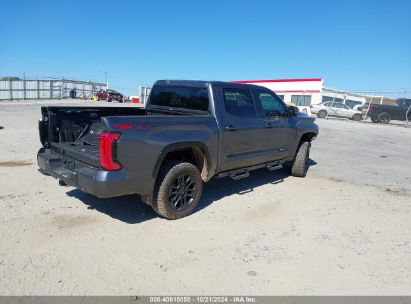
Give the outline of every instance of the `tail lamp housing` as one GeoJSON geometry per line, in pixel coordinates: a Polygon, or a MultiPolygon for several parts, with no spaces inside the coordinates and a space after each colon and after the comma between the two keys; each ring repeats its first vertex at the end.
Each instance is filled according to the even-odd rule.
{"type": "Polygon", "coordinates": [[[112,132],[102,132],[99,136],[99,156],[100,164],[103,169],[112,171],[121,169],[121,164],[117,160],[114,153],[116,153],[116,149],[115,145],[117,141],[120,137],[122,133],[112,132]]]}

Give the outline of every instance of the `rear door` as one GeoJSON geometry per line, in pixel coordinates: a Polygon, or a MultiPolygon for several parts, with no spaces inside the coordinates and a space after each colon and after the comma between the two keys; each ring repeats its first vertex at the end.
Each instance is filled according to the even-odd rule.
{"type": "Polygon", "coordinates": [[[293,119],[288,117],[288,108],[280,98],[270,91],[257,89],[254,92],[255,100],[257,101],[257,105],[261,107],[261,110],[264,116],[265,126],[265,137],[263,142],[262,153],[265,161],[280,160],[288,157],[293,149],[293,145],[296,139],[296,130],[293,123],[293,119]]]}
{"type": "Polygon", "coordinates": [[[216,93],[220,96],[219,100],[223,100],[224,106],[219,109],[225,112],[221,119],[222,137],[221,151],[219,159],[220,167],[220,171],[225,171],[258,164],[263,162],[262,148],[262,144],[264,140],[265,132],[265,124],[264,119],[258,112],[250,89],[246,87],[245,88],[229,87],[221,87],[216,93]]]}
{"type": "Polygon", "coordinates": [[[345,105],[345,104],[338,102],[334,102],[333,107],[334,110],[336,114],[335,115],[335,116],[342,117],[350,117],[352,116],[348,106],[345,105]]]}
{"type": "Polygon", "coordinates": [[[330,103],[326,108],[328,113],[328,115],[333,116],[338,116],[336,117],[340,116],[340,115],[338,111],[338,104],[340,103],[334,102],[330,103]]]}

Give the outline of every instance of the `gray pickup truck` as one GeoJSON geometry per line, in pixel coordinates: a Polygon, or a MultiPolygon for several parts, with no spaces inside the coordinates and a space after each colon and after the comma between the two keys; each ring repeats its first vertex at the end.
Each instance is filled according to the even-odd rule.
{"type": "Polygon", "coordinates": [[[207,81],[173,81],[164,80],[156,82],[152,89],[145,109],[130,107],[90,107],[49,106],[41,108],[42,116],[39,122],[39,133],[42,146],[37,155],[38,164],[42,173],[53,176],[59,180],[60,185],[71,185],[98,197],[105,198],[138,193],[144,203],[150,204],[158,214],[169,219],[175,219],[190,215],[199,203],[202,193],[203,183],[214,177],[226,176],[236,179],[248,177],[251,170],[262,168],[273,170],[287,166],[293,176],[304,177],[308,171],[310,143],[318,135],[318,127],[312,118],[292,107],[287,107],[275,93],[263,87],[234,83],[207,81]]]}

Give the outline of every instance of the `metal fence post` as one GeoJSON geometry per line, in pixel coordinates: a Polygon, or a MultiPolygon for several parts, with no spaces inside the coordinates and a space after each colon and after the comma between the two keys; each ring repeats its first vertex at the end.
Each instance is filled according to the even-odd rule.
{"type": "Polygon", "coordinates": [[[364,116],[366,117],[363,119],[367,119],[367,116],[371,105],[373,100],[373,97],[371,97],[371,99],[368,105],[367,110],[364,116]]]}
{"type": "Polygon", "coordinates": [[[23,84],[23,99],[26,100],[26,81],[24,77],[23,84]]]}
{"type": "Polygon", "coordinates": [[[12,81],[13,80],[9,79],[9,90],[10,94],[9,92],[10,96],[10,100],[13,100],[13,94],[12,85],[12,81]]]}
{"type": "Polygon", "coordinates": [[[37,99],[40,99],[40,80],[35,81],[37,82],[37,99]]]}

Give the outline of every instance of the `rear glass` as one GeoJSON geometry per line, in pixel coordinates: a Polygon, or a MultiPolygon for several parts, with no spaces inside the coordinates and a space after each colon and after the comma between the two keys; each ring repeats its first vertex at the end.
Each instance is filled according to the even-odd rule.
{"type": "Polygon", "coordinates": [[[190,109],[195,110],[208,111],[209,100],[207,88],[201,87],[167,86],[158,85],[154,87],[150,97],[150,104],[152,105],[168,107],[190,109]]]}

